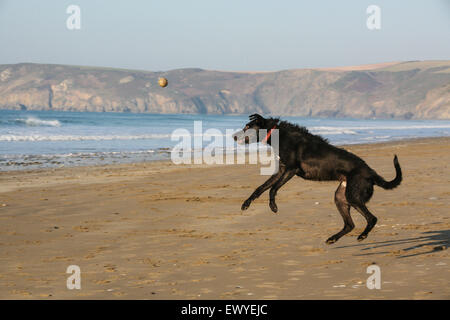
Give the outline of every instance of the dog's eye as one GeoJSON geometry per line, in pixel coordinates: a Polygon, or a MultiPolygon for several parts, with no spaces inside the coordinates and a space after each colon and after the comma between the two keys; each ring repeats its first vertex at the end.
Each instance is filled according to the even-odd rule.
{"type": "Polygon", "coordinates": [[[246,125],[243,130],[244,131],[248,130],[250,128],[248,127],[250,126],[246,125]]]}

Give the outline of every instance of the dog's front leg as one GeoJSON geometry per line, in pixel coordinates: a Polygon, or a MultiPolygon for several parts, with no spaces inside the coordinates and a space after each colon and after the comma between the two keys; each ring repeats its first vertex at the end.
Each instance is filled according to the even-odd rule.
{"type": "Polygon", "coordinates": [[[295,175],[297,174],[297,169],[290,169],[285,171],[283,175],[274,183],[270,191],[270,199],[269,206],[275,214],[278,210],[275,200],[275,197],[278,190],[280,188],[287,182],[295,175]]]}
{"type": "Polygon", "coordinates": [[[251,202],[257,198],[264,192],[270,188],[281,178],[285,171],[285,167],[280,165],[280,167],[277,173],[273,175],[265,182],[255,190],[249,198],[242,204],[241,209],[242,210],[246,210],[250,206],[251,202]]]}

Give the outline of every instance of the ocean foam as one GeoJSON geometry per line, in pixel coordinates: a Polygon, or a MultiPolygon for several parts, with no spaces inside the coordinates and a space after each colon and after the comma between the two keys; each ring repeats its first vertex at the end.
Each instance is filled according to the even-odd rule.
{"type": "Polygon", "coordinates": [[[16,122],[26,124],[24,125],[31,126],[43,126],[60,127],[61,125],[60,121],[56,120],[44,120],[33,117],[29,117],[25,119],[15,119],[16,122]]]}
{"type": "Polygon", "coordinates": [[[85,136],[71,135],[38,135],[40,134],[32,135],[17,135],[8,134],[4,135],[0,135],[0,141],[26,141],[30,142],[41,141],[101,141],[124,140],[129,140],[152,139],[157,139],[170,138],[170,134],[158,134],[136,135],[89,135],[85,136]]]}
{"type": "Polygon", "coordinates": [[[348,128],[330,127],[325,127],[321,126],[323,127],[309,127],[308,130],[312,132],[311,133],[315,134],[324,135],[330,135],[345,134],[349,134],[353,135],[358,134],[357,132],[348,128]]]}

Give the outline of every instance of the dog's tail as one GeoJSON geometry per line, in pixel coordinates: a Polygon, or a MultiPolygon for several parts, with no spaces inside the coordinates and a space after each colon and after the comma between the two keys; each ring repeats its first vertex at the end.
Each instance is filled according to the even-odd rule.
{"type": "Polygon", "coordinates": [[[402,180],[402,173],[401,168],[396,155],[395,154],[394,160],[393,160],[396,172],[396,175],[394,179],[390,181],[387,181],[382,177],[375,172],[374,173],[373,180],[375,184],[385,189],[393,189],[400,185],[400,184],[402,180]]]}

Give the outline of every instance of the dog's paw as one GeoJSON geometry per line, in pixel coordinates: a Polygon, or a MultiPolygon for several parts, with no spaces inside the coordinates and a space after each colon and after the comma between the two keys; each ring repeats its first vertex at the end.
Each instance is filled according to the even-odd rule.
{"type": "Polygon", "coordinates": [[[274,213],[277,213],[278,209],[276,203],[273,201],[272,200],[269,204],[269,206],[274,213]]]}
{"type": "Polygon", "coordinates": [[[366,234],[363,234],[359,235],[357,239],[358,241],[362,241],[367,238],[368,235],[366,234]]]}
{"type": "Polygon", "coordinates": [[[251,203],[251,200],[248,199],[242,204],[241,209],[243,211],[248,209],[251,203]]]}
{"type": "Polygon", "coordinates": [[[326,244],[332,244],[336,242],[337,242],[338,239],[334,237],[330,237],[330,238],[326,240],[326,244]]]}

